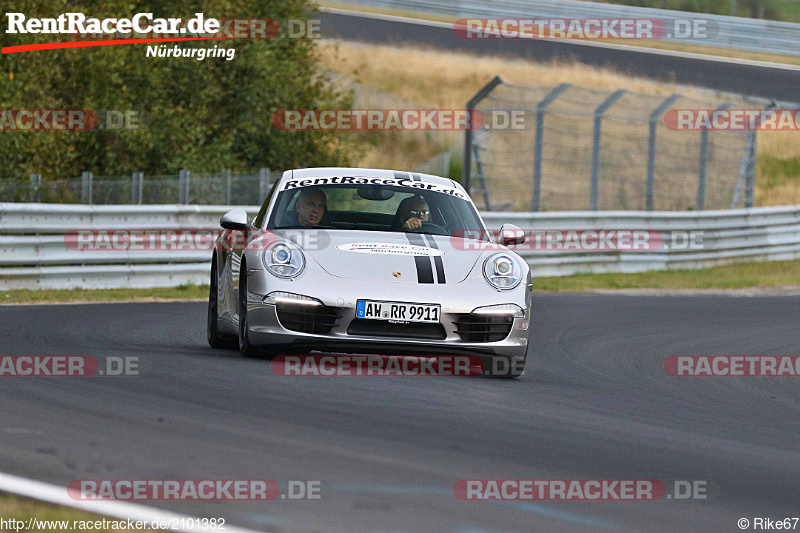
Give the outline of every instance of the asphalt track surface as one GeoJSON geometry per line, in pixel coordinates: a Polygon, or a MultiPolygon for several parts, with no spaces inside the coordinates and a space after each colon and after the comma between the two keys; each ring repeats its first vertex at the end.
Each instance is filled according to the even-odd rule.
{"type": "MultiPolygon", "coordinates": [[[[800,102],[800,70],[796,67],[791,70],[675,56],[653,54],[646,50],[640,51],[623,50],[578,44],[571,42],[540,40],[468,40],[457,38],[452,28],[385,20],[355,15],[334,13],[319,13],[321,35],[326,38],[396,45],[412,44],[447,50],[495,56],[506,56],[527,59],[537,62],[572,61],[594,66],[613,69],[625,73],[661,81],[698,86],[711,89],[789,102],[800,102]]],[[[526,84],[537,85],[537,81],[532,79],[526,84]]]]}
{"type": "Polygon", "coordinates": [[[321,500],[254,502],[153,502],[153,506],[205,517],[225,517],[230,524],[269,531],[407,531],[462,532],[523,531],[739,531],[735,522],[742,517],[794,518],[800,514],[800,395],[797,378],[680,378],[668,376],[662,365],[669,355],[800,355],[800,297],[680,297],[592,295],[537,295],[527,374],[516,381],[478,378],[291,378],[274,376],[267,361],[242,358],[237,352],[212,350],[205,343],[205,303],[150,303],[26,306],[0,306],[0,332],[4,355],[139,356],[145,371],[143,376],[119,378],[0,378],[0,471],[64,486],[73,479],[275,479],[284,487],[287,480],[321,480],[321,500]],[[462,502],[451,491],[456,480],[469,479],[623,479],[706,480],[710,488],[706,501],[602,502],[462,502]]]}

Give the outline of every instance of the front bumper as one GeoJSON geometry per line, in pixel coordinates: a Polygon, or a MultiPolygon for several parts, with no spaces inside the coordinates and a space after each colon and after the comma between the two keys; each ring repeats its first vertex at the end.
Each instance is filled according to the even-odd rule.
{"type": "Polygon", "coordinates": [[[422,303],[438,303],[442,305],[441,327],[433,339],[428,328],[425,335],[416,334],[413,327],[398,327],[396,333],[383,321],[366,321],[375,324],[381,322],[379,334],[361,335],[365,320],[356,318],[355,306],[357,299],[368,299],[392,301],[409,301],[408,292],[400,294],[382,284],[360,285],[358,297],[342,297],[342,287],[333,287],[327,290],[305,291],[299,284],[283,281],[276,285],[272,279],[269,287],[260,285],[261,277],[255,272],[248,280],[248,287],[254,291],[247,295],[249,340],[255,346],[270,346],[273,352],[284,349],[288,352],[312,350],[397,355],[457,355],[504,356],[518,360],[524,358],[527,351],[530,314],[530,296],[517,304],[525,310],[525,318],[512,318],[508,334],[501,340],[486,342],[466,342],[459,333],[459,320],[467,316],[476,307],[498,303],[513,303],[508,294],[492,294],[497,301],[485,301],[477,304],[460,287],[443,285],[429,288],[422,303]],[[281,322],[276,304],[263,302],[264,295],[277,290],[318,298],[328,310],[333,310],[338,316],[334,326],[324,334],[302,332],[281,322]]]}

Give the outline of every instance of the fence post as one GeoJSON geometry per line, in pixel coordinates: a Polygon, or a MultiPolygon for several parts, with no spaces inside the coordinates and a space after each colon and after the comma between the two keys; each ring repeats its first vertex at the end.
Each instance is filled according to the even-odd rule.
{"type": "Polygon", "coordinates": [[[258,203],[261,203],[266,197],[268,193],[268,189],[271,178],[271,170],[268,168],[261,168],[259,171],[259,198],[258,203]]]}
{"type": "Polygon", "coordinates": [[[144,174],[143,172],[139,172],[138,183],[138,193],[137,204],[141,205],[143,202],[143,182],[144,174]]]}
{"type": "Polygon", "coordinates": [[[756,139],[755,130],[747,131],[747,137],[745,151],[741,163],[739,176],[735,187],[730,209],[735,209],[738,205],[742,187],[745,186],[745,207],[752,207],[753,197],[755,166],[755,141],[756,139]]]}
{"type": "MultiPolygon", "coordinates": [[[[707,162],[708,156],[709,130],[704,128],[701,131],[700,156],[699,165],[698,188],[696,202],[696,210],[704,210],[706,187],[707,162]]],[[[721,111],[726,109],[732,105],[729,103],[725,103],[716,109],[716,111],[721,111]]]]}
{"type": "Polygon", "coordinates": [[[41,201],[41,193],[40,195],[41,181],[42,177],[41,174],[33,174],[30,176],[31,184],[31,197],[33,202],[40,203],[41,201]]]}
{"type": "Polygon", "coordinates": [[[661,103],[651,114],[649,118],[648,158],[647,167],[646,209],[651,212],[654,208],[655,162],[657,125],[659,118],[675,101],[682,96],[679,94],[673,94],[661,103]]]}
{"type": "Polygon", "coordinates": [[[748,170],[746,178],[745,193],[745,208],[752,208],[754,205],[754,196],[755,182],[756,162],[757,152],[756,148],[757,144],[757,129],[748,131],[748,152],[747,156],[748,160],[748,170]]]}
{"type": "Polygon", "coordinates": [[[179,170],[179,196],[178,203],[185,205],[189,203],[190,177],[190,172],[187,170],[179,170]]]}
{"type": "Polygon", "coordinates": [[[226,179],[226,205],[231,205],[231,194],[232,176],[231,169],[225,169],[224,171],[226,179]]]}
{"type": "Polygon", "coordinates": [[[541,183],[543,143],[544,126],[543,123],[544,113],[547,107],[567,89],[572,85],[568,83],[563,83],[551,91],[542,101],[537,104],[536,111],[536,122],[535,145],[533,186],[532,211],[540,211],[541,183]]]}
{"type": "Polygon", "coordinates": [[[92,205],[93,173],[88,171],[84,171],[81,176],[82,184],[81,196],[83,205],[84,204],[92,205]]]}
{"type": "Polygon", "coordinates": [[[132,175],[131,198],[131,204],[142,204],[143,196],[143,172],[133,172],[132,175]]]}
{"type": "MultiPolygon", "coordinates": [[[[480,148],[476,142],[473,146],[474,151],[474,155],[476,162],[476,169],[478,173],[480,183],[484,198],[485,205],[486,211],[491,211],[490,198],[488,188],[486,184],[485,177],[483,171],[482,163],[479,151],[480,148]]],[[[471,176],[470,179],[471,182],[471,176]]]]}
{"type": "Polygon", "coordinates": [[[621,97],[628,91],[621,89],[611,94],[594,112],[594,124],[593,137],[592,160],[591,191],[590,203],[592,210],[598,210],[598,205],[599,170],[600,162],[600,147],[602,123],[603,114],[621,97]]]}
{"type": "Polygon", "coordinates": [[[503,83],[502,79],[498,76],[496,76],[474,96],[469,101],[466,106],[469,118],[465,131],[464,152],[464,159],[462,171],[462,185],[467,193],[470,193],[471,163],[473,143],[473,127],[476,122],[474,116],[475,105],[482,100],[498,85],[503,83]]]}

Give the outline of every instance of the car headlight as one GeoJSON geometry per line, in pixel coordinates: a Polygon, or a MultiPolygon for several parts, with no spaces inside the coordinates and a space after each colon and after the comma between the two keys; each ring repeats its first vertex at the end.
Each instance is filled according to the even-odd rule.
{"type": "Polygon", "coordinates": [[[483,271],[484,276],[488,283],[498,290],[507,290],[515,288],[522,281],[522,269],[518,261],[506,253],[499,253],[491,256],[484,262],[483,271]]]}
{"type": "Polygon", "coordinates": [[[274,275],[281,278],[293,278],[300,274],[304,268],[305,264],[305,259],[301,250],[296,246],[288,242],[281,242],[275,244],[270,247],[263,253],[262,258],[265,267],[274,275]]]}

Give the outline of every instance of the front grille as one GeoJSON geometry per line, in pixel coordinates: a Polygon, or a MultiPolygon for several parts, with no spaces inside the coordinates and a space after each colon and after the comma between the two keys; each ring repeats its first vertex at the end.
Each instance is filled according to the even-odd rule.
{"type": "Polygon", "coordinates": [[[441,324],[425,323],[420,323],[398,324],[386,321],[363,319],[354,319],[350,324],[347,330],[348,335],[356,335],[386,337],[398,337],[441,340],[446,338],[445,330],[441,324]]]}
{"type": "Polygon", "coordinates": [[[335,327],[340,316],[337,308],[324,306],[311,307],[306,305],[302,305],[287,303],[277,303],[277,315],[281,325],[287,329],[304,333],[317,334],[328,334],[335,327]]]}
{"type": "Polygon", "coordinates": [[[475,315],[465,315],[455,321],[456,331],[464,342],[479,343],[500,341],[506,338],[510,333],[513,323],[513,317],[509,316],[475,315]]]}

